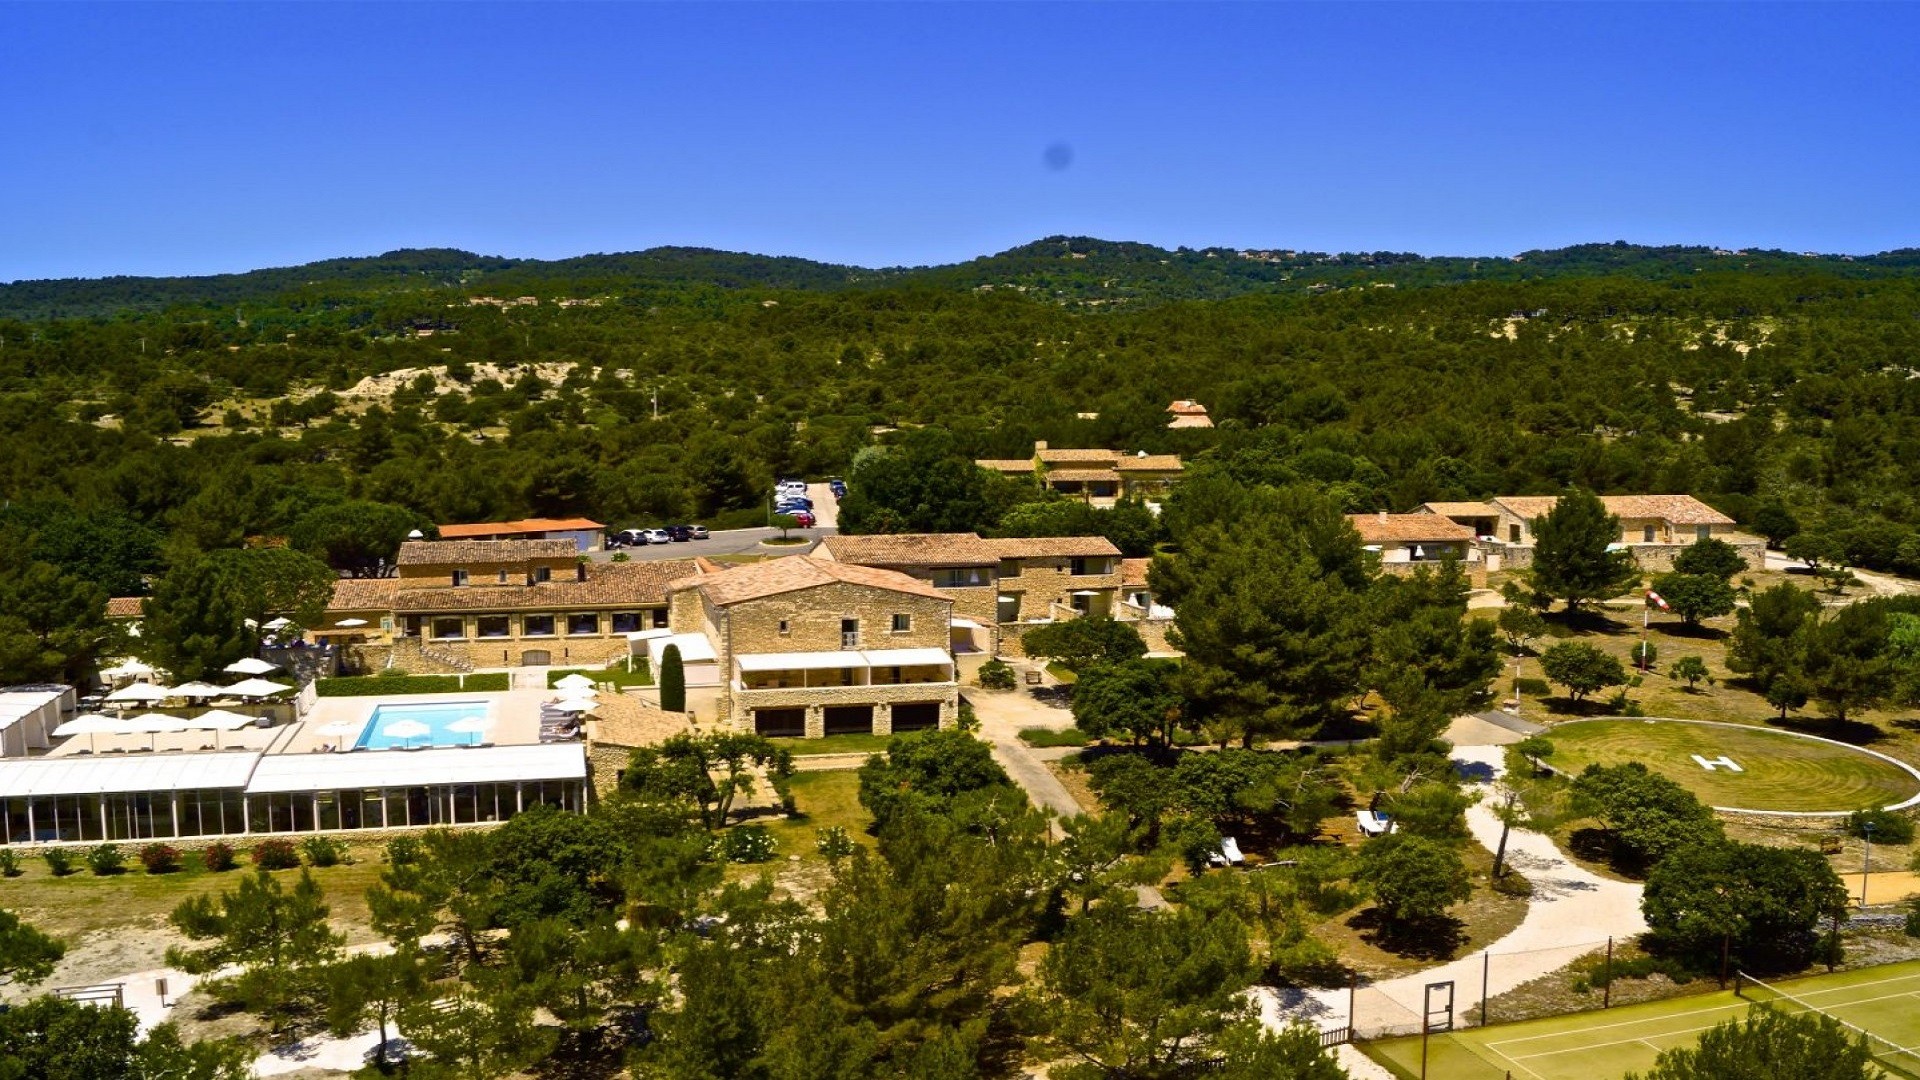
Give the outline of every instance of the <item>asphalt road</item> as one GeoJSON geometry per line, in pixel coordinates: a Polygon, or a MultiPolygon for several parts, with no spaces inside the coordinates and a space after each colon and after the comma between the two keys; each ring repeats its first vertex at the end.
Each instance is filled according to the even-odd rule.
{"type": "MultiPolygon", "coordinates": [[[[770,555],[801,554],[809,552],[818,540],[834,533],[837,520],[837,501],[826,484],[809,484],[809,497],[814,503],[818,524],[814,528],[789,530],[787,536],[811,540],[808,545],[765,547],[761,541],[781,536],[777,528],[756,528],[714,531],[709,539],[617,549],[634,561],[649,561],[707,556],[750,554],[770,555]]],[[[611,560],[614,551],[591,552],[591,558],[600,561],[611,560]]]]}

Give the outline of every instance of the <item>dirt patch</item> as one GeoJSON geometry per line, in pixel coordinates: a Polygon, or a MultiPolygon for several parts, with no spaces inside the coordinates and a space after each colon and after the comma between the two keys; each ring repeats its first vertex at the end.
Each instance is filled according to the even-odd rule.
{"type": "Polygon", "coordinates": [[[1100,813],[1101,802],[1090,785],[1090,775],[1084,766],[1073,761],[1055,760],[1042,763],[1060,781],[1077,804],[1087,813],[1100,813]]]}

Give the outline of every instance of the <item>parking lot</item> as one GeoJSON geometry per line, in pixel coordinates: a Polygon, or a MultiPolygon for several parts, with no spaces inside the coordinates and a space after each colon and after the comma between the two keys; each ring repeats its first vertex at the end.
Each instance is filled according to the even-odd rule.
{"type": "MultiPolygon", "coordinates": [[[[778,528],[760,527],[743,529],[714,531],[709,539],[617,549],[631,560],[638,561],[748,554],[774,555],[803,554],[812,550],[814,544],[772,547],[763,546],[762,542],[782,535],[778,528]]],[[[828,485],[809,483],[809,494],[818,523],[814,528],[789,530],[788,536],[806,538],[814,542],[836,531],[837,501],[828,485]]],[[[592,558],[599,561],[609,561],[616,552],[603,550],[591,553],[592,558]]],[[[647,527],[648,522],[631,527],[647,527]]]]}

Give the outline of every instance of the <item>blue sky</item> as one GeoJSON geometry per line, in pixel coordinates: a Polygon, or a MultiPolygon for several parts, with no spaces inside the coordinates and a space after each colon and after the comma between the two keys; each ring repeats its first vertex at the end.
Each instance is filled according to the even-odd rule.
{"type": "Polygon", "coordinates": [[[1920,5],[971,4],[103,5],[8,3],[0,18],[0,278],[220,272],[428,245],[535,258],[683,243],[881,266],[956,261],[1060,232],[1179,245],[1490,254],[1608,239],[1865,252],[1920,244],[1920,103],[1911,81],[1920,5]],[[1066,168],[1049,167],[1048,147],[1071,148],[1066,168]]]}

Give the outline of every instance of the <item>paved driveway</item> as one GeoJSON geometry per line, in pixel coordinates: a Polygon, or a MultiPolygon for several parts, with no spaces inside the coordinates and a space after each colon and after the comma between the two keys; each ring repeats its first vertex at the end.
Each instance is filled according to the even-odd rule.
{"type": "MultiPolygon", "coordinates": [[[[789,530],[788,536],[808,538],[813,544],[769,547],[760,542],[781,536],[781,531],[772,527],[714,531],[710,539],[618,549],[634,561],[645,561],[741,554],[770,555],[803,554],[809,552],[818,540],[835,532],[830,528],[800,529],[789,530]]],[[[616,552],[610,551],[590,552],[590,557],[597,561],[609,561],[616,552]]]]}

